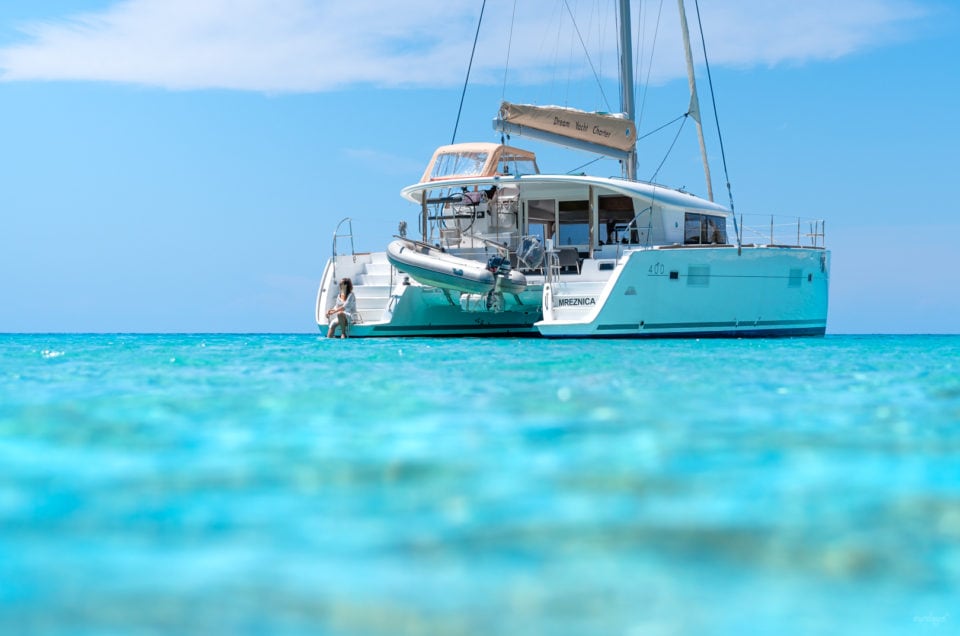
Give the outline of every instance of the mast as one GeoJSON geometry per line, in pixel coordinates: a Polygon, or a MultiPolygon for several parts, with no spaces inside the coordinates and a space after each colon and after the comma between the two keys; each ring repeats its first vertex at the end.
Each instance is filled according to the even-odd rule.
{"type": "MultiPolygon", "coordinates": [[[[633,78],[631,20],[630,4],[629,0],[620,0],[619,4],[620,20],[620,71],[621,97],[621,110],[629,121],[635,123],[634,87],[633,78]]],[[[637,164],[636,139],[624,162],[626,177],[631,180],[635,180],[637,164]]]]}
{"type": "Polygon", "coordinates": [[[701,121],[692,54],[684,4],[684,0],[678,0],[678,4],[686,61],[690,94],[690,104],[688,113],[695,121],[705,174],[708,197],[710,201],[714,200],[712,188],[712,182],[701,121]]]}

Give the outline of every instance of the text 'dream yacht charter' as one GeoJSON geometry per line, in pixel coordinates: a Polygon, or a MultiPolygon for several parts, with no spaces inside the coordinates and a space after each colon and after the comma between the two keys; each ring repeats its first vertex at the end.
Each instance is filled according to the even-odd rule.
{"type": "MultiPolygon", "coordinates": [[[[326,330],[325,311],[335,304],[339,278],[352,278],[360,319],[350,329],[350,337],[419,336],[675,337],[823,335],[826,327],[830,255],[823,245],[823,221],[773,218],[746,224],[723,205],[659,185],[637,181],[629,20],[620,19],[620,36],[623,115],[602,115],[563,108],[502,105],[493,126],[502,133],[534,137],[621,159],[626,174],[622,178],[540,173],[535,154],[500,143],[471,143],[443,146],[435,152],[419,182],[402,190],[402,196],[420,207],[419,227],[401,230],[384,252],[362,253],[354,251],[352,221],[344,218],[334,234],[333,255],[325,267],[316,302],[317,323],[326,330]]],[[[687,46],[692,116],[698,117],[693,67],[687,46]]],[[[678,0],[685,39],[688,43],[682,0],[678,0]]],[[[629,15],[626,0],[620,1],[622,15],[629,15]]]]}

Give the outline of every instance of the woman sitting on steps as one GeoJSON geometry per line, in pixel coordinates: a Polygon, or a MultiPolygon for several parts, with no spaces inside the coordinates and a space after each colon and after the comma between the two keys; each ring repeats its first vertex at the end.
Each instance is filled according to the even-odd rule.
{"type": "Polygon", "coordinates": [[[336,329],[339,325],[342,339],[348,337],[348,326],[352,324],[356,321],[356,299],[352,291],[353,287],[350,278],[344,278],[340,281],[339,288],[340,292],[335,305],[332,309],[328,310],[326,314],[329,320],[329,328],[326,337],[331,338],[335,336],[336,329]]]}

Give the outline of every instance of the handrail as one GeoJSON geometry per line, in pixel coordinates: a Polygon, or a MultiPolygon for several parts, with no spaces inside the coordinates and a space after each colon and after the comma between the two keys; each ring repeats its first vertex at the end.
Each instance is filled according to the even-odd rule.
{"type": "MultiPolygon", "coordinates": [[[[651,246],[652,220],[653,206],[649,206],[635,214],[631,221],[627,223],[624,229],[628,237],[632,237],[630,229],[632,225],[639,238],[640,229],[646,229],[646,246],[651,246]],[[639,220],[640,216],[649,212],[650,214],[648,224],[644,227],[639,226],[639,220]]],[[[618,242],[617,257],[619,259],[621,252],[621,246],[622,242],[618,242]]],[[[628,241],[627,246],[632,245],[632,241],[628,241]]],[[[641,244],[638,241],[637,245],[641,244]]]]}
{"type": "Polygon", "coordinates": [[[463,236],[479,241],[485,244],[485,246],[495,248],[501,256],[509,256],[509,247],[492,240],[481,237],[472,233],[463,232],[463,236]]]}
{"type": "Polygon", "coordinates": [[[350,254],[355,264],[356,260],[356,254],[354,246],[352,227],[352,219],[349,217],[345,217],[337,225],[333,236],[332,247],[333,272],[334,280],[338,280],[336,271],[338,251],[338,239],[350,238],[350,254]],[[347,233],[341,233],[341,227],[345,222],[347,225],[347,233]]]}
{"type": "Polygon", "coordinates": [[[554,282],[559,281],[560,274],[559,251],[554,244],[553,240],[548,238],[545,242],[544,257],[545,261],[544,266],[545,284],[552,289],[554,282]]]}

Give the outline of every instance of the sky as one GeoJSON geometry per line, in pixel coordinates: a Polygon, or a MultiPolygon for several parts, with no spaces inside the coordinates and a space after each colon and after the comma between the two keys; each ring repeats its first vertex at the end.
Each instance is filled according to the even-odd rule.
{"type": "MultiPolygon", "coordinates": [[[[398,196],[401,188],[418,180],[435,147],[453,141],[500,141],[490,124],[502,100],[615,111],[619,102],[612,0],[487,0],[459,124],[454,130],[482,2],[478,0],[350,0],[4,0],[0,13],[0,332],[312,332],[316,290],[339,220],[351,217],[358,251],[383,251],[402,219],[415,228],[418,209],[398,196]]],[[[828,333],[960,333],[960,207],[955,196],[960,100],[960,5],[947,0],[736,0],[699,0],[717,112],[713,118],[693,0],[687,0],[715,195],[729,205],[715,120],[719,122],[736,213],[824,219],[832,263],[828,333]]],[[[685,113],[689,100],[675,1],[633,2],[641,136],[685,113]]],[[[706,188],[693,126],[684,126],[671,150],[678,124],[641,140],[639,175],[704,196],[706,188]]],[[[512,144],[536,150],[544,172],[567,172],[595,159],[515,137],[512,144]]],[[[603,159],[582,170],[606,176],[620,173],[616,163],[603,159]]]]}

